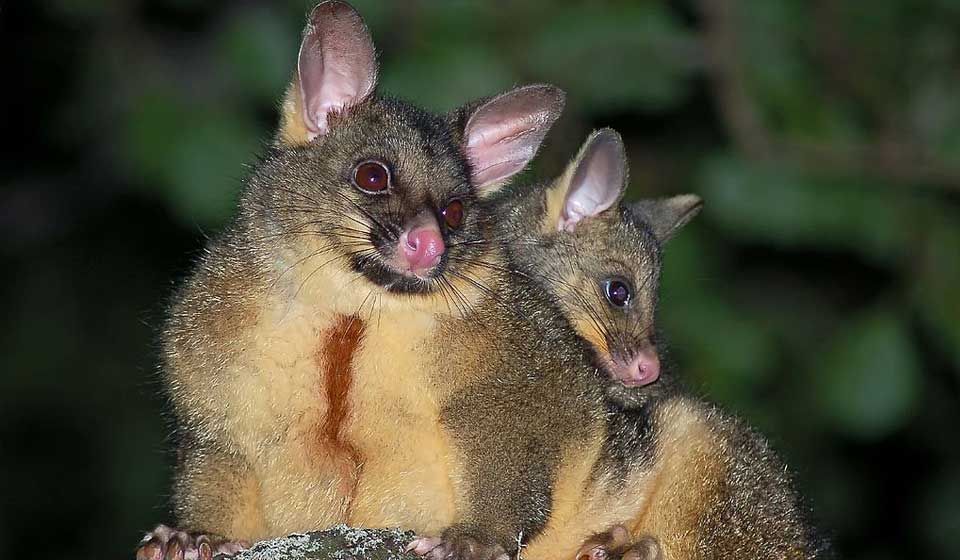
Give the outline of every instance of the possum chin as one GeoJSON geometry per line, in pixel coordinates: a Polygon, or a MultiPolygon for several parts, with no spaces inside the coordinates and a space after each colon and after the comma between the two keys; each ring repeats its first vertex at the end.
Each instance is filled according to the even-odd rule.
{"type": "Polygon", "coordinates": [[[368,257],[365,263],[363,258],[354,258],[352,264],[354,270],[363,276],[370,282],[391,293],[404,294],[427,294],[434,293],[437,289],[437,279],[441,277],[446,268],[446,257],[442,256],[436,265],[425,271],[399,270],[382,261],[373,261],[368,257]]]}

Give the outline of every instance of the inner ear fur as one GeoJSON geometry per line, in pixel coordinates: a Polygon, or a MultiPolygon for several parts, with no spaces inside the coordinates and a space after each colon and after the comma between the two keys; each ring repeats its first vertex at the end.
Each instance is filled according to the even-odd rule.
{"type": "Polygon", "coordinates": [[[546,234],[558,231],[573,231],[579,222],[606,215],[622,198],[629,180],[629,171],[623,143],[619,134],[614,129],[606,128],[594,132],[585,140],[578,153],[568,164],[563,174],[548,187],[546,195],[546,210],[543,221],[540,225],[542,232],[546,234]]]}
{"type": "Polygon", "coordinates": [[[516,88],[478,103],[470,104],[459,112],[468,116],[463,126],[464,149],[471,166],[471,180],[481,197],[489,196],[505,184],[512,177],[527,167],[539,150],[547,133],[560,115],[564,106],[565,94],[560,89],[548,84],[536,84],[516,88]]]}
{"type": "Polygon", "coordinates": [[[281,145],[301,145],[327,133],[330,118],[367,99],[375,90],[377,78],[376,54],[370,33],[362,19],[352,6],[339,0],[327,0],[319,4],[312,10],[303,33],[295,76],[286,91],[280,110],[280,124],[274,142],[281,145]]]}

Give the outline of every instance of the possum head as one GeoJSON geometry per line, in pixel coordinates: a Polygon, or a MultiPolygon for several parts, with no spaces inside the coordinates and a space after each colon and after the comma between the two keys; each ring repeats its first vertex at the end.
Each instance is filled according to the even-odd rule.
{"type": "Polygon", "coordinates": [[[341,288],[345,305],[356,305],[351,296],[430,304],[454,290],[453,284],[473,276],[470,266],[485,248],[484,215],[478,199],[500,186],[529,163],[563,106],[563,93],[556,88],[544,85],[521,87],[447,115],[435,115],[404,102],[376,94],[377,66],[372,38],[359,15],[348,4],[329,0],[313,9],[302,40],[295,77],[282,106],[282,120],[271,155],[255,169],[249,192],[256,223],[286,254],[280,266],[325,275],[341,288]]]}
{"type": "Polygon", "coordinates": [[[628,169],[622,142],[615,130],[603,129],[591,135],[561,177],[548,188],[539,223],[530,225],[536,233],[531,243],[537,249],[524,251],[533,275],[545,283],[580,336],[589,342],[612,380],[626,387],[643,386],[655,382],[661,373],[655,330],[662,245],[702,207],[699,197],[687,195],[628,203],[621,200],[628,182],[628,169]]]}

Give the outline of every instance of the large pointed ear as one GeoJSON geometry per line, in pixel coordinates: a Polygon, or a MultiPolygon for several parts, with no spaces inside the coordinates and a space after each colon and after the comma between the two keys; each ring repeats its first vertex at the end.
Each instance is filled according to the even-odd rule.
{"type": "Polygon", "coordinates": [[[581,220],[599,215],[614,206],[622,197],[628,183],[628,169],[623,142],[620,136],[615,130],[607,128],[593,132],[584,143],[578,154],[568,165],[564,173],[548,190],[546,214],[542,229],[545,233],[558,230],[573,231],[581,220]]]}
{"type": "Polygon", "coordinates": [[[465,150],[471,165],[472,182],[483,196],[491,193],[501,186],[512,176],[524,169],[535,156],[546,134],[562,112],[565,94],[562,90],[550,85],[532,85],[515,89],[497,96],[479,105],[470,115],[464,129],[465,150]]]}
{"type": "Polygon", "coordinates": [[[305,143],[327,133],[331,116],[359,103],[372,94],[376,86],[377,68],[375,49],[369,32],[359,14],[346,2],[328,0],[317,5],[310,14],[301,45],[298,58],[297,75],[288,89],[282,108],[281,126],[278,135],[279,142],[292,145],[305,143]]]}
{"type": "Polygon", "coordinates": [[[653,199],[644,199],[626,205],[627,209],[650,226],[655,236],[661,244],[670,239],[681,227],[685,225],[697,215],[702,208],[703,202],[699,196],[691,194],[685,194],[667,198],[653,199]]]}

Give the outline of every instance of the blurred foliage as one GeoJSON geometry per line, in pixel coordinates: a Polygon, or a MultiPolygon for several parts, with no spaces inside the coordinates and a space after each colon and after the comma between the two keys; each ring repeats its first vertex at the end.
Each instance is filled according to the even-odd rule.
{"type": "MultiPolygon", "coordinates": [[[[960,3],[953,0],[724,0],[516,2],[358,0],[381,51],[382,89],[440,111],[524,82],[552,82],[569,91],[568,108],[537,164],[539,174],[556,173],[592,127],[615,126],[625,135],[632,164],[632,198],[693,191],[706,198],[706,210],[667,247],[661,320],[679,376],[764,430],[798,473],[800,485],[846,558],[957,558],[960,552],[960,450],[952,432],[960,423],[960,46],[960,3]]],[[[183,274],[204,240],[230,217],[241,180],[275,125],[275,108],[294,66],[299,33],[310,1],[242,2],[183,0],[37,0],[0,6],[0,51],[6,72],[5,155],[0,162],[0,250],[4,260],[0,398],[0,557],[122,557],[133,549],[139,532],[164,519],[169,459],[155,369],[154,334],[173,280],[183,274]]]]}

